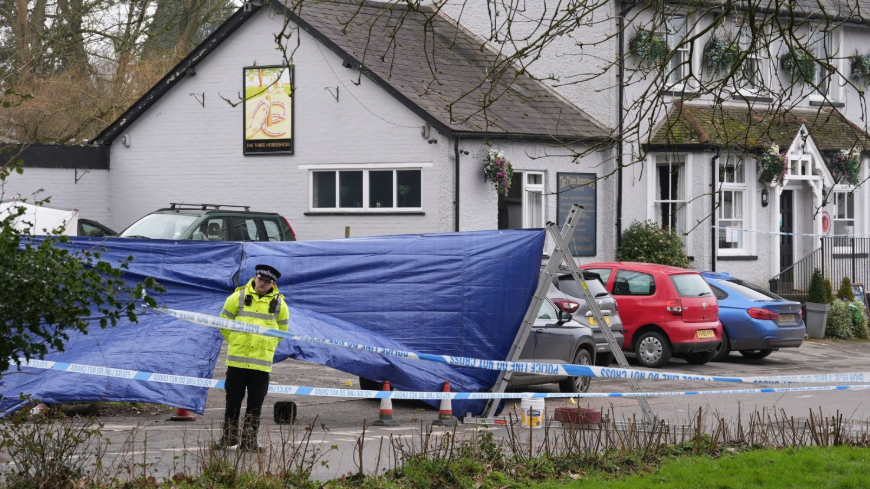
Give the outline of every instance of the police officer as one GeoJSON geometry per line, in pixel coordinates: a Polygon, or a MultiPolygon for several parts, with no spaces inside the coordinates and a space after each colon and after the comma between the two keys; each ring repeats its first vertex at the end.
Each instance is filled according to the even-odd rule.
{"type": "MultiPolygon", "coordinates": [[[[228,343],[226,383],[226,406],[221,440],[213,447],[217,449],[238,445],[241,450],[259,451],[257,440],[262,405],[267,392],[274,353],[281,338],[225,330],[221,330],[228,343]],[[247,390],[248,400],[240,439],[238,429],[241,406],[247,390]]],[[[276,282],[282,275],[272,266],[261,264],[255,267],[256,274],[245,286],[237,288],[235,292],[226,299],[221,317],[287,332],[289,313],[283,295],[279,294],[276,282]]]]}

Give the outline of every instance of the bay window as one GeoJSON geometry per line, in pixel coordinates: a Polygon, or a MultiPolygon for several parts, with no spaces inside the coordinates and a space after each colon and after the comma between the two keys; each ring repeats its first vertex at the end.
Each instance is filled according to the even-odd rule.
{"type": "Polygon", "coordinates": [[[740,229],[746,229],[747,203],[748,188],[745,176],[745,167],[743,159],[736,155],[728,154],[719,158],[717,175],[718,203],[717,217],[718,243],[719,250],[737,250],[746,251],[747,245],[744,234],[740,229]]]}

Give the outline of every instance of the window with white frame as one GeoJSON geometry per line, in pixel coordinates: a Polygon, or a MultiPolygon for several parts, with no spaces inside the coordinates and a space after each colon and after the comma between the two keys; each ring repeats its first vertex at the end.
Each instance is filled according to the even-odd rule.
{"type": "MultiPolygon", "coordinates": [[[[833,198],[833,214],[832,218],[833,224],[833,234],[840,236],[853,236],[855,233],[855,193],[849,190],[843,190],[839,191],[835,191],[833,198]]],[[[849,240],[846,238],[842,239],[836,239],[834,245],[849,246],[849,240]]]]}
{"type": "Polygon", "coordinates": [[[823,63],[831,62],[833,51],[833,39],[832,32],[819,26],[811,32],[808,45],[809,53],[813,58],[818,60],[816,67],[815,76],[812,82],[817,94],[823,96],[830,95],[830,72],[824,68],[823,63]]]}
{"type": "Polygon", "coordinates": [[[544,228],[544,205],[545,175],[541,172],[515,171],[513,173],[512,183],[507,196],[499,195],[498,210],[498,225],[500,229],[544,228]]]}
{"type": "Polygon", "coordinates": [[[657,155],[656,159],[654,209],[656,222],[664,229],[670,229],[678,233],[685,243],[686,222],[687,212],[686,188],[687,182],[685,160],[683,155],[657,155]]]}
{"type": "Polygon", "coordinates": [[[666,22],[666,27],[667,43],[669,48],[673,53],[668,69],[667,75],[669,84],[679,87],[685,84],[688,78],[690,71],[690,54],[686,17],[679,15],[671,15],[666,22]]]}
{"type": "Polygon", "coordinates": [[[753,46],[753,37],[752,27],[739,22],[736,26],[735,36],[741,51],[746,53],[742,68],[742,76],[738,88],[742,91],[756,93],[759,89],[763,87],[763,81],[762,66],[758,49],[753,46]]]}
{"type": "Polygon", "coordinates": [[[748,189],[745,176],[745,167],[743,159],[737,155],[729,154],[719,158],[718,165],[718,182],[719,198],[717,215],[718,245],[719,250],[742,251],[747,248],[744,232],[738,230],[747,228],[746,224],[747,208],[746,210],[748,189]]]}
{"type": "Polygon", "coordinates": [[[422,189],[420,169],[379,169],[311,170],[311,209],[316,211],[337,210],[354,212],[359,211],[374,211],[421,210],[422,189]]]}

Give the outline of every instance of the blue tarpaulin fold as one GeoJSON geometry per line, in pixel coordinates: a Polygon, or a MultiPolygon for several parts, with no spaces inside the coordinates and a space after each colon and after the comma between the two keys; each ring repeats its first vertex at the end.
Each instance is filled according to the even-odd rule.
{"type": "MultiPolygon", "coordinates": [[[[164,307],[218,315],[225,299],[240,282],[245,283],[258,263],[268,263],[283,273],[277,285],[291,308],[290,331],[297,334],[417,352],[501,360],[506,357],[537,283],[544,238],[543,230],[507,230],[362,238],[329,241],[233,243],[127,239],[115,238],[102,241],[102,259],[115,263],[133,254],[135,258],[124,278],[132,284],[150,275],[168,289],[157,300],[164,307]]],[[[219,331],[151,312],[142,314],[138,323],[121,322],[116,328],[99,329],[98,318],[92,319],[88,335],[73,333],[64,351],[48,354],[48,360],[199,377],[211,377],[218,359],[222,338],[219,331]]],[[[0,416],[21,408],[20,393],[48,403],[79,401],[131,401],[166,404],[202,413],[208,393],[206,388],[156,383],[14,367],[0,377],[0,416]]],[[[391,357],[338,347],[284,340],[276,353],[275,361],[291,358],[322,364],[376,381],[389,380],[394,387],[405,390],[440,391],[444,381],[449,381],[453,391],[482,391],[490,389],[498,373],[391,357]]],[[[480,414],[484,402],[454,402],[456,414],[480,414]]],[[[70,238],[69,249],[88,249],[101,242],[93,238],[70,238]]]]}

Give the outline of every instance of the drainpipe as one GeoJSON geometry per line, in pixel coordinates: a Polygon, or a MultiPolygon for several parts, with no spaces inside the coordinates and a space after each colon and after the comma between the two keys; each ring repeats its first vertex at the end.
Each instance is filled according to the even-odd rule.
{"type": "MultiPolygon", "coordinates": [[[[618,58],[619,62],[618,73],[618,101],[617,105],[618,109],[617,146],[616,150],[617,174],[616,215],[615,223],[617,235],[616,240],[617,249],[621,246],[622,238],[622,205],[623,183],[623,142],[624,120],[624,108],[623,104],[624,94],[624,64],[625,48],[624,50],[625,36],[624,31],[625,25],[624,18],[636,4],[632,2],[627,7],[622,9],[618,18],[618,58]]],[[[627,2],[619,2],[622,5],[627,2]]]]}
{"type": "Polygon", "coordinates": [[[711,235],[711,272],[716,272],[717,233],[718,229],[714,226],[717,224],[716,213],[716,198],[717,192],[716,181],[717,163],[720,156],[720,148],[717,147],[715,155],[711,159],[711,179],[713,191],[711,194],[711,218],[714,224],[711,235]]]}
{"type": "Polygon", "coordinates": [[[460,215],[460,158],[459,143],[460,137],[455,135],[454,142],[455,172],[454,207],[454,231],[459,233],[460,227],[459,223],[460,215]]]}

